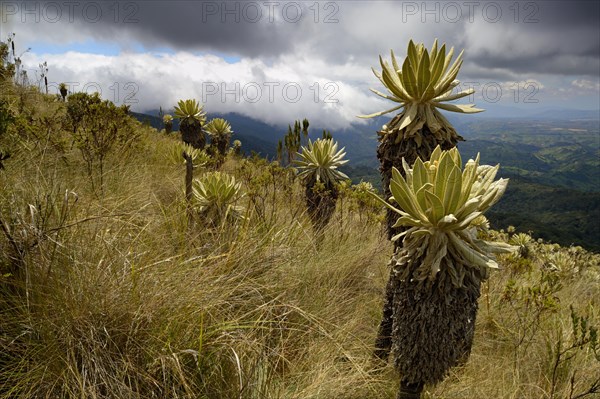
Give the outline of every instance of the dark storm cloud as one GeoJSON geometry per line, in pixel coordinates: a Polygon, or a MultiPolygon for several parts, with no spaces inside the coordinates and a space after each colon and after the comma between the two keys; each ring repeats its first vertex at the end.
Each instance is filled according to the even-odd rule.
{"type": "Polygon", "coordinates": [[[233,55],[253,57],[268,57],[291,51],[302,35],[301,26],[313,18],[312,11],[302,2],[237,1],[96,1],[85,0],[68,2],[54,1],[3,1],[4,14],[9,15],[2,18],[11,18],[17,32],[24,21],[30,25],[38,19],[37,27],[41,32],[59,30],[67,25],[74,27],[81,34],[88,34],[97,40],[114,41],[127,48],[125,41],[132,39],[150,49],[165,47],[177,50],[196,51],[211,51],[233,55]],[[60,18],[56,17],[57,13],[61,14],[60,18]]]}
{"type": "MultiPolygon", "coordinates": [[[[165,45],[178,49],[210,50],[252,57],[273,56],[289,50],[294,37],[298,34],[297,24],[279,22],[283,10],[264,6],[259,3],[194,1],[168,2],[150,1],[152,2],[137,2],[139,9],[137,18],[139,22],[127,28],[135,37],[147,46],[165,45]]],[[[295,9],[287,8],[286,12],[293,18],[295,9]]]]}
{"type": "Polygon", "coordinates": [[[496,23],[483,22],[467,28],[466,43],[469,54],[469,61],[486,68],[503,68],[519,74],[527,73],[569,75],[581,75],[597,76],[600,72],[600,3],[593,1],[576,2],[542,1],[533,3],[529,2],[520,3],[520,13],[516,16],[513,3],[504,3],[506,16],[496,23]]]}
{"type": "MultiPolygon", "coordinates": [[[[206,51],[223,56],[239,56],[268,60],[291,54],[299,54],[309,59],[320,59],[335,67],[349,62],[369,66],[376,65],[378,54],[389,54],[390,47],[402,58],[409,38],[430,44],[435,37],[453,46],[466,49],[465,70],[471,65],[482,73],[482,68],[503,71],[503,75],[545,74],[597,76],[600,72],[600,29],[599,24],[600,4],[595,1],[539,1],[535,2],[493,1],[452,1],[448,2],[396,1],[344,1],[314,2],[262,1],[123,1],[119,2],[75,1],[74,22],[67,21],[65,14],[57,23],[38,24],[36,31],[46,39],[66,41],[87,35],[93,39],[118,44],[128,50],[133,42],[150,50],[167,48],[175,50],[206,51]],[[97,7],[101,7],[102,17],[96,21],[97,7]],[[460,18],[454,19],[454,10],[460,11],[460,18]]],[[[20,8],[45,7],[52,13],[50,4],[61,4],[64,12],[66,2],[4,2],[20,8]]]]}
{"type": "MultiPolygon", "coordinates": [[[[598,27],[600,15],[600,3],[592,0],[586,1],[544,1],[536,2],[539,7],[539,18],[541,22],[557,29],[570,26],[587,26],[598,27]]],[[[600,35],[597,31],[596,38],[600,35]]]]}

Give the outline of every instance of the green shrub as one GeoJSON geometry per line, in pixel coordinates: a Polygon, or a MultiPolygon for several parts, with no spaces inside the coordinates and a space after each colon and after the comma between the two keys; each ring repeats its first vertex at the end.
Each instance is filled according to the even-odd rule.
{"type": "Polygon", "coordinates": [[[80,151],[93,186],[97,186],[94,179],[98,179],[100,190],[103,186],[105,159],[111,154],[117,155],[123,159],[128,155],[135,145],[139,134],[134,128],[131,120],[128,116],[128,110],[124,107],[119,107],[107,100],[102,102],[97,93],[90,95],[84,93],[76,93],[68,97],[66,124],[70,129],[74,143],[80,151]],[[94,177],[95,171],[98,176],[94,177]]]}

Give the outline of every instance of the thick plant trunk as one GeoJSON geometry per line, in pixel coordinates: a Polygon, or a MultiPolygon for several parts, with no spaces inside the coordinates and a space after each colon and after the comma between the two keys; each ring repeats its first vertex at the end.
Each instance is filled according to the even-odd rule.
{"type": "Polygon", "coordinates": [[[191,156],[184,151],[182,154],[186,162],[185,188],[186,202],[189,216],[191,217],[191,205],[193,192],[192,188],[193,178],[193,161],[191,156]]]}
{"type": "MultiPolygon", "coordinates": [[[[453,287],[449,277],[441,279],[439,274],[433,283],[411,281],[411,279],[400,281],[393,285],[392,352],[395,367],[400,374],[403,382],[407,384],[436,384],[444,379],[450,368],[464,363],[470,354],[473,341],[481,278],[473,274],[466,274],[461,288],[453,287]]],[[[439,273],[448,273],[446,270],[439,273]]]]}
{"type": "MultiPolygon", "coordinates": [[[[464,139],[455,133],[450,141],[440,140],[424,125],[420,133],[422,140],[420,147],[413,138],[407,139],[403,138],[396,144],[396,136],[404,133],[400,130],[394,134],[379,132],[381,138],[377,150],[377,156],[380,162],[380,169],[384,194],[384,199],[388,200],[391,195],[389,188],[393,167],[397,168],[403,176],[402,158],[404,158],[411,167],[419,156],[422,160],[428,160],[436,146],[440,145],[443,150],[448,150],[456,146],[457,142],[464,139]]],[[[392,272],[386,288],[384,300],[382,319],[379,328],[375,344],[374,356],[378,359],[386,360],[391,349],[393,294],[392,272]]],[[[398,217],[394,211],[386,209],[386,230],[389,239],[403,231],[402,229],[393,227],[398,217]]],[[[398,124],[403,115],[402,113],[393,118],[388,125],[391,129],[398,124]]],[[[394,253],[402,244],[401,240],[394,242],[394,253]]]]}
{"type": "Polygon", "coordinates": [[[230,140],[230,134],[213,134],[211,137],[211,146],[210,151],[215,161],[216,167],[220,167],[224,161],[226,155],[230,140]]]}
{"type": "Polygon", "coordinates": [[[338,192],[335,186],[327,186],[321,190],[315,190],[315,182],[306,186],[305,192],[308,211],[314,230],[317,235],[322,232],[329,222],[335,210],[338,192]]]}
{"type": "Polygon", "coordinates": [[[375,349],[374,354],[376,358],[384,362],[387,361],[392,344],[392,337],[391,335],[393,322],[392,318],[393,314],[394,285],[396,281],[393,277],[393,270],[391,270],[385,290],[385,295],[384,299],[382,320],[381,320],[375,344],[375,349]]]}
{"type": "Polygon", "coordinates": [[[423,388],[423,384],[412,384],[406,383],[402,380],[398,394],[397,399],[420,399],[423,388]]]}
{"type": "Polygon", "coordinates": [[[226,155],[230,140],[230,135],[226,134],[222,135],[213,135],[211,139],[211,145],[215,148],[217,153],[222,156],[226,155]]]}
{"type": "Polygon", "coordinates": [[[183,120],[180,124],[180,130],[183,141],[188,144],[197,149],[203,149],[206,143],[201,123],[196,120],[183,120]]]}

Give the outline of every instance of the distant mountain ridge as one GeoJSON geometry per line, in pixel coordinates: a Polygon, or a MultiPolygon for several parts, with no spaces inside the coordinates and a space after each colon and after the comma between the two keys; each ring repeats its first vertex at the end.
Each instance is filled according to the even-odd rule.
{"type": "MultiPolygon", "coordinates": [[[[208,113],[207,120],[217,117],[226,119],[231,125],[234,132],[232,140],[239,139],[242,143],[243,151],[248,154],[253,151],[271,159],[276,157],[277,142],[284,137],[287,132],[288,125],[271,125],[255,119],[236,113],[208,113]]],[[[308,137],[314,140],[321,137],[323,129],[328,129],[337,140],[345,147],[349,158],[354,162],[371,164],[376,161],[375,155],[376,141],[376,130],[390,118],[383,117],[368,121],[367,125],[361,125],[357,124],[345,129],[337,131],[332,131],[325,126],[316,126],[311,124],[308,137]]],[[[164,128],[162,120],[158,116],[159,110],[151,110],[144,113],[131,112],[132,116],[143,122],[147,122],[153,127],[159,130],[164,128]]],[[[173,119],[173,132],[178,130],[178,119],[173,119]]],[[[302,119],[306,116],[299,115],[297,119],[302,119]]],[[[288,122],[293,125],[294,121],[288,122]]]]}
{"type": "MultiPolygon", "coordinates": [[[[268,158],[273,158],[276,154],[276,147],[272,141],[261,138],[262,132],[269,132],[274,135],[275,128],[262,122],[233,113],[227,114],[215,114],[207,114],[207,120],[214,118],[224,118],[232,125],[233,133],[231,140],[240,140],[242,143],[242,150],[247,154],[254,152],[268,158]]],[[[158,115],[158,111],[150,113],[141,113],[131,112],[132,116],[142,122],[147,123],[158,130],[164,129],[164,125],[162,120],[158,115]]],[[[178,119],[173,119],[173,131],[178,131],[179,127],[179,123],[178,119]]]]}
{"type": "MultiPolygon", "coordinates": [[[[478,152],[482,153],[483,161],[491,164],[500,163],[502,169],[523,177],[537,177],[542,184],[593,192],[600,190],[600,119],[586,118],[595,115],[595,111],[563,110],[545,110],[542,114],[553,113],[554,119],[544,117],[520,118],[483,118],[484,113],[472,115],[447,115],[448,119],[466,141],[459,143],[459,149],[465,152],[465,157],[474,157],[478,152]]],[[[248,154],[253,151],[272,160],[276,155],[277,142],[287,133],[287,125],[274,126],[237,113],[215,114],[206,115],[208,119],[221,116],[231,123],[234,133],[232,140],[239,139],[242,143],[243,151],[248,154]]],[[[353,167],[363,167],[378,168],[379,164],[376,156],[377,130],[391,119],[387,115],[367,120],[365,124],[356,123],[345,129],[330,131],[335,139],[346,149],[347,157],[353,167]]],[[[131,113],[139,120],[147,120],[150,125],[160,130],[164,126],[158,115],[158,109],[149,114],[131,113]]],[[[309,135],[313,140],[319,138],[326,127],[310,124],[309,135]]],[[[178,120],[174,119],[173,129],[178,131],[178,120]]],[[[305,118],[299,114],[298,119],[305,118]]]]}

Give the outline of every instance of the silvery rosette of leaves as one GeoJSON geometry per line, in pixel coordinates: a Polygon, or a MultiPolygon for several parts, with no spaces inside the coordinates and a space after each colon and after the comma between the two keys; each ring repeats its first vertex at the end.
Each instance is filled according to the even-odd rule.
{"type": "Polygon", "coordinates": [[[204,111],[203,106],[198,103],[195,99],[190,99],[186,100],[182,100],[178,101],[178,105],[174,109],[175,117],[183,120],[192,119],[196,120],[202,123],[206,122],[206,114],[204,111]]]}
{"type": "Polygon", "coordinates": [[[220,172],[210,172],[193,181],[193,193],[195,205],[199,212],[212,222],[216,223],[227,220],[233,220],[244,219],[243,215],[245,208],[236,204],[244,195],[241,187],[241,183],[237,182],[234,177],[228,174],[220,172]]]}
{"type": "Polygon", "coordinates": [[[487,278],[490,268],[498,268],[494,254],[512,252],[517,248],[502,242],[489,242],[478,238],[478,230],[486,225],[482,221],[482,214],[498,201],[506,190],[508,179],[494,180],[500,166],[479,165],[479,153],[475,160],[471,159],[462,167],[461,155],[456,148],[443,152],[438,145],[429,160],[424,163],[419,157],[411,169],[407,163],[402,162],[406,178],[394,167],[390,187],[392,195],[390,200],[398,204],[398,208],[378,198],[387,206],[400,215],[394,227],[406,227],[403,232],[393,237],[393,241],[402,239],[402,245],[396,253],[392,262],[397,277],[403,280],[408,279],[433,282],[440,271],[447,272],[454,286],[461,287],[466,273],[475,274],[479,280],[487,278]]]}
{"type": "Polygon", "coordinates": [[[447,53],[445,43],[438,49],[437,38],[429,52],[423,44],[415,45],[411,39],[409,43],[406,57],[401,68],[392,50],[391,52],[391,67],[380,55],[381,73],[372,68],[373,72],[387,90],[388,94],[383,93],[375,89],[370,89],[374,94],[400,104],[390,109],[368,115],[358,116],[362,118],[371,118],[383,115],[403,108],[399,118],[393,126],[384,125],[381,134],[390,134],[402,131],[396,138],[396,143],[403,139],[414,138],[420,147],[422,139],[418,133],[426,124],[433,134],[439,139],[448,139],[456,133],[449,122],[438,109],[461,113],[474,113],[484,111],[471,104],[452,104],[447,102],[468,96],[474,93],[474,89],[469,89],[453,94],[453,90],[461,83],[456,78],[462,64],[462,51],[451,65],[454,52],[453,46],[447,53]]]}
{"type": "Polygon", "coordinates": [[[217,136],[230,134],[233,132],[231,126],[229,122],[222,118],[214,118],[207,124],[205,128],[208,133],[212,135],[217,135],[217,136]]]}
{"type": "Polygon", "coordinates": [[[299,159],[294,162],[299,170],[298,176],[303,181],[308,181],[321,182],[326,185],[335,183],[341,180],[349,179],[347,175],[337,169],[340,166],[348,162],[348,160],[344,160],[345,153],[344,148],[338,150],[338,143],[331,139],[318,139],[314,142],[309,141],[307,147],[302,147],[302,151],[298,153],[299,159]]]}
{"type": "Polygon", "coordinates": [[[194,167],[201,167],[207,165],[211,159],[209,155],[203,150],[195,148],[188,144],[181,142],[174,142],[169,146],[169,150],[166,155],[170,162],[176,164],[185,164],[186,162],[185,158],[183,155],[184,153],[191,157],[192,161],[194,167]]]}

